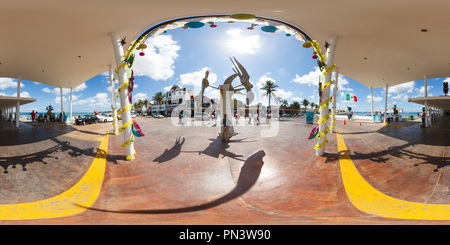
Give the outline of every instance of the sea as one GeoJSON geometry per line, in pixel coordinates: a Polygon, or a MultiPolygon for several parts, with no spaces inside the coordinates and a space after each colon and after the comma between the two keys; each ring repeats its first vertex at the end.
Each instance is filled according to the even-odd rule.
{"type": "MultiPolygon", "coordinates": [[[[414,116],[415,118],[419,116],[420,116],[421,112],[402,112],[398,114],[402,117],[406,117],[409,118],[409,116],[414,116]]],[[[353,116],[370,116],[371,114],[371,112],[354,112],[353,116]]],[[[384,112],[385,111],[381,112],[384,113],[384,112]]]]}

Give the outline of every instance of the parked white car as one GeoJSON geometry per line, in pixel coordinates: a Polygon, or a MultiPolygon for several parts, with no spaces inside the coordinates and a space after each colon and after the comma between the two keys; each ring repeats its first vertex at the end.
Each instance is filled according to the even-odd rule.
{"type": "Polygon", "coordinates": [[[97,116],[99,121],[102,122],[106,123],[107,122],[112,122],[113,120],[112,114],[100,114],[98,115],[97,116]]]}

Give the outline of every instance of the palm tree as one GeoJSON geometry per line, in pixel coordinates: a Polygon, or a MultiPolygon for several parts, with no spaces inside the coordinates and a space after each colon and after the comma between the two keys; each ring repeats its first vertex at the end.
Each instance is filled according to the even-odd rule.
{"type": "Polygon", "coordinates": [[[313,102],[310,103],[310,108],[313,109],[315,108],[316,104],[313,102]]]}
{"type": "Polygon", "coordinates": [[[140,115],[141,113],[142,108],[144,105],[144,101],[141,99],[137,100],[133,105],[133,106],[140,115]]]}
{"type": "Polygon", "coordinates": [[[264,85],[264,86],[260,89],[265,91],[262,96],[264,97],[268,96],[269,100],[269,107],[270,109],[271,100],[272,96],[274,98],[276,96],[274,92],[278,91],[275,89],[279,86],[275,84],[276,83],[270,80],[267,80],[264,85]]]}
{"type": "Polygon", "coordinates": [[[306,112],[306,107],[311,103],[306,99],[305,98],[302,102],[302,106],[303,105],[305,109],[305,114],[306,112]]]}
{"type": "Polygon", "coordinates": [[[157,92],[153,97],[152,99],[156,104],[157,102],[160,107],[164,99],[164,94],[162,92],[157,92]]]}

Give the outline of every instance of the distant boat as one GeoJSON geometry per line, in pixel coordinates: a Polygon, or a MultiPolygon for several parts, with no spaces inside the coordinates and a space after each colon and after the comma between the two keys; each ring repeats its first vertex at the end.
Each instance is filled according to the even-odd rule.
{"type": "Polygon", "coordinates": [[[336,113],[336,115],[347,115],[348,112],[344,110],[337,110],[336,113]]]}
{"type": "MultiPolygon", "coordinates": [[[[383,108],[379,108],[381,109],[377,109],[375,112],[381,113],[384,114],[385,109],[383,108]]],[[[387,108],[387,113],[392,113],[390,114],[394,113],[393,109],[391,108],[387,108]]],[[[399,114],[402,113],[403,113],[403,109],[402,108],[398,108],[398,107],[396,108],[399,114]]]]}

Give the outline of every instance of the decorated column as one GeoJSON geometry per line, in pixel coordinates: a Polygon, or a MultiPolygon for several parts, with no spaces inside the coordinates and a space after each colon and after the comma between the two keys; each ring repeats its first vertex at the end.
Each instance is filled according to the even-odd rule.
{"type": "Polygon", "coordinates": [[[338,36],[333,36],[330,41],[327,45],[327,52],[325,58],[325,64],[322,76],[321,77],[323,84],[319,83],[319,90],[321,91],[320,102],[320,117],[318,123],[319,125],[318,130],[318,141],[315,147],[316,151],[316,155],[320,156],[324,155],[326,146],[328,142],[326,136],[326,134],[329,130],[328,126],[329,114],[328,110],[330,101],[331,101],[330,94],[330,85],[333,83],[332,78],[332,72],[336,66],[334,63],[334,57],[336,45],[338,40],[338,36]]]}
{"type": "Polygon", "coordinates": [[[136,155],[134,147],[134,137],[132,133],[132,128],[133,122],[130,111],[131,111],[131,105],[129,101],[129,83],[127,71],[128,67],[127,62],[124,58],[124,53],[122,45],[122,41],[119,36],[119,35],[115,33],[111,33],[110,35],[114,50],[117,68],[116,69],[119,82],[120,100],[121,106],[121,110],[117,113],[122,115],[122,127],[118,130],[123,133],[124,142],[121,146],[125,148],[125,152],[126,160],[130,161],[135,159],[136,155]]]}
{"type": "Polygon", "coordinates": [[[388,91],[388,84],[386,84],[385,99],[385,104],[384,119],[384,123],[387,123],[387,107],[388,91]]]}
{"type": "Polygon", "coordinates": [[[117,118],[116,101],[116,95],[115,91],[114,80],[113,71],[111,65],[109,67],[110,89],[111,97],[111,102],[113,113],[112,118],[113,116],[113,133],[114,135],[118,135],[118,122],[117,118]]]}

